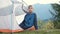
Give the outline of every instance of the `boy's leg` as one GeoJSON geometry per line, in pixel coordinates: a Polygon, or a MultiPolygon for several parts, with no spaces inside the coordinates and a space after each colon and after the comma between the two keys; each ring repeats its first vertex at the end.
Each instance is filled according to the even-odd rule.
{"type": "Polygon", "coordinates": [[[24,31],[24,29],[20,27],[20,32],[24,31]]]}
{"type": "Polygon", "coordinates": [[[32,30],[30,31],[35,30],[35,28],[33,25],[30,29],[29,27],[28,30],[32,30]]]}

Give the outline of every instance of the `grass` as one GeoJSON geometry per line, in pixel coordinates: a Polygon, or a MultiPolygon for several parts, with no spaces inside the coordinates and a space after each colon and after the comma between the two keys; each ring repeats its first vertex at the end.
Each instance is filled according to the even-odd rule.
{"type": "MultiPolygon", "coordinates": [[[[27,31],[21,32],[11,33],[14,34],[60,34],[60,29],[55,29],[45,30],[39,29],[41,30],[33,31],[27,31]]],[[[12,34],[10,33],[0,33],[1,34],[12,34]]]]}
{"type": "Polygon", "coordinates": [[[35,31],[25,31],[21,32],[9,33],[0,33],[1,34],[60,34],[60,29],[45,29],[44,27],[44,29],[40,27],[44,25],[45,26],[44,24],[46,23],[42,21],[41,23],[40,21],[38,22],[39,30],[35,31]]]}

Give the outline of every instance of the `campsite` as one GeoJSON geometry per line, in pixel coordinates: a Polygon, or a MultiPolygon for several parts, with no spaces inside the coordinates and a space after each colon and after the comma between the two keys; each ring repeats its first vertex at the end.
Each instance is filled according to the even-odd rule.
{"type": "Polygon", "coordinates": [[[57,0],[54,0],[52,1],[52,0],[49,0],[49,1],[47,0],[45,1],[45,0],[37,0],[34,2],[34,0],[32,0],[30,1],[30,0],[0,0],[0,34],[60,34],[60,3],[59,0],[58,1],[57,0]],[[33,30],[34,31],[24,30],[24,31],[20,32],[20,30],[21,28],[19,27],[19,24],[21,24],[23,21],[27,13],[26,13],[22,10],[22,5],[23,5],[23,8],[25,10],[28,11],[27,9],[28,9],[28,7],[29,5],[32,5],[34,9],[33,12],[36,13],[37,16],[37,25],[38,25],[38,30],[33,30]],[[48,1],[48,2],[47,1],[48,1]]]}

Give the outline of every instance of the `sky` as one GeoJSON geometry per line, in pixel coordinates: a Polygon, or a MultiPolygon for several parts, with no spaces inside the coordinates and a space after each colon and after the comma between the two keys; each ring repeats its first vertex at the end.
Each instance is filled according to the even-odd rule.
{"type": "MultiPolygon", "coordinates": [[[[59,3],[60,0],[23,0],[24,1],[29,5],[36,4],[36,3],[45,4],[56,3],[60,4],[59,3]]],[[[0,0],[0,8],[3,7],[10,5],[11,5],[11,0],[0,0]],[[2,3],[3,3],[3,4],[2,5],[2,3]],[[5,4],[5,5],[4,6],[4,4],[5,4]]],[[[15,1],[20,1],[21,3],[22,0],[17,0],[15,1]]],[[[14,1],[16,0],[12,0],[14,1]]]]}
{"type": "MultiPolygon", "coordinates": [[[[23,0],[23,1],[25,1],[25,3],[27,3],[28,5],[32,5],[35,6],[35,8],[37,8],[37,10],[36,11],[38,11],[37,13],[39,12],[39,13],[42,13],[40,14],[41,18],[46,19],[48,16],[47,16],[47,13],[48,15],[50,14],[48,14],[49,12],[47,11],[48,10],[48,7],[50,8],[50,6],[49,5],[46,6],[46,5],[44,5],[43,6],[39,4],[51,4],[51,3],[58,3],[58,5],[60,0],[23,0]],[[46,7],[46,12],[44,12],[46,7]],[[38,8],[38,5],[39,5],[39,8],[38,8]],[[43,7],[45,7],[43,10],[43,7]],[[38,9],[39,9],[40,11],[38,11],[38,9]],[[42,12],[40,12],[41,10],[42,12]],[[43,12],[45,13],[43,14],[43,12]],[[43,16],[41,16],[42,14],[43,16]],[[47,17],[46,16],[47,16],[47,17]]],[[[12,3],[11,0],[5,0],[5,1],[4,0],[0,0],[0,8],[7,7],[7,6],[10,6],[12,3]]],[[[19,2],[22,2],[22,0],[13,0],[13,1],[16,1],[16,2],[19,1],[19,2]]],[[[49,17],[50,17],[50,16],[49,17]]]]}
{"type": "Polygon", "coordinates": [[[59,3],[60,0],[22,0],[24,1],[29,5],[36,4],[34,3],[46,4],[55,3],[59,3]]]}
{"type": "Polygon", "coordinates": [[[27,3],[29,5],[33,5],[35,9],[36,14],[37,12],[38,17],[40,17],[40,19],[48,19],[52,17],[52,16],[49,11],[50,8],[51,10],[51,6],[48,4],[54,3],[58,3],[59,5],[59,0],[22,0],[26,2],[24,3],[27,3]],[[39,8],[38,9],[38,7],[39,7],[39,8]]]}

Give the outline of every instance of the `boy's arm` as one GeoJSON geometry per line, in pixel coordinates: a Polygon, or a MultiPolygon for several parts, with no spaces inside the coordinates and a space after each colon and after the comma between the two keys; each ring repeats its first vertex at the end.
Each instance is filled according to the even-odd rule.
{"type": "Polygon", "coordinates": [[[37,21],[37,17],[35,13],[34,24],[34,26],[37,31],[38,28],[37,21]]]}

